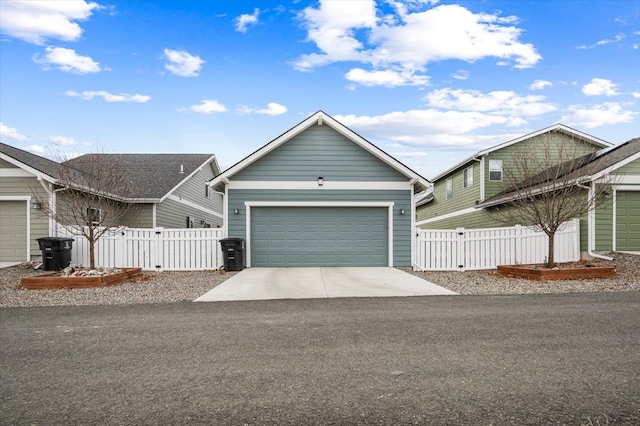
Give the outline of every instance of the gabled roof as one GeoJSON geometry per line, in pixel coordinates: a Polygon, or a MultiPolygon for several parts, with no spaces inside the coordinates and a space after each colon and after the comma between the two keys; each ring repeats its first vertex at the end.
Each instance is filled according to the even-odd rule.
{"type": "Polygon", "coordinates": [[[214,187],[226,182],[229,178],[240,171],[277,148],[310,127],[317,124],[322,125],[327,125],[361,147],[368,152],[399,172],[403,174],[415,183],[415,192],[422,191],[431,186],[429,181],[396,159],[365,139],[322,111],[318,111],[300,123],[270,142],[260,148],[223,172],[210,181],[210,185],[214,187]]]}
{"type": "MultiPolygon", "coordinates": [[[[557,180],[548,182],[548,188],[557,187],[560,180],[565,183],[578,184],[584,184],[601,178],[605,175],[633,161],[640,159],[640,136],[617,146],[613,146],[582,157],[578,159],[569,161],[554,167],[554,173],[541,172],[541,176],[545,175],[543,174],[560,176],[557,180]]],[[[498,205],[512,200],[517,197],[513,189],[507,189],[478,205],[478,207],[488,207],[498,205]]],[[[535,178],[532,178],[533,181],[540,181],[535,178]]]]}
{"type": "Polygon", "coordinates": [[[37,175],[42,174],[46,175],[48,181],[53,181],[58,177],[59,163],[14,147],[0,142],[0,153],[6,155],[6,160],[17,166],[37,175]]]}
{"type": "Polygon", "coordinates": [[[556,124],[503,143],[494,146],[480,151],[433,178],[431,181],[436,182],[452,172],[462,167],[468,163],[481,157],[493,152],[546,133],[557,131],[579,139],[592,144],[600,148],[605,148],[613,146],[613,144],[574,129],[559,123],[556,124]]]}
{"type": "Polygon", "coordinates": [[[189,178],[209,163],[213,162],[214,175],[220,171],[214,154],[87,154],[67,161],[63,164],[81,171],[86,170],[103,161],[115,163],[122,172],[125,177],[136,184],[136,199],[140,201],[147,200],[161,201],[189,178]]]}
{"type": "MultiPolygon", "coordinates": [[[[84,190],[90,191],[97,188],[89,188],[81,183],[85,181],[80,174],[84,174],[91,168],[103,161],[112,162],[116,164],[126,178],[135,183],[136,187],[136,196],[135,200],[123,198],[124,201],[161,201],[197,172],[210,163],[212,167],[214,175],[219,173],[219,168],[215,155],[211,154],[87,154],[59,163],[2,143],[0,152],[8,157],[9,161],[36,174],[42,173],[46,179],[53,183],[60,179],[61,167],[66,167],[70,177],[74,173],[78,174],[77,184],[84,190]]],[[[111,194],[116,198],[123,195],[116,193],[111,194]]],[[[114,188],[105,188],[110,191],[114,188]]]]}

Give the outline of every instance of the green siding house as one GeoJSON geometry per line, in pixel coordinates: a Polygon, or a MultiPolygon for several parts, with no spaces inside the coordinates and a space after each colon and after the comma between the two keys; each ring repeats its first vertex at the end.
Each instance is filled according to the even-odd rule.
{"type": "Polygon", "coordinates": [[[119,201],[137,205],[121,223],[106,223],[110,226],[127,226],[133,228],[155,228],[222,227],[222,195],[211,190],[207,183],[220,172],[214,154],[88,154],[60,163],[33,154],[6,144],[0,144],[0,236],[1,243],[0,262],[23,262],[39,257],[41,253],[36,238],[57,235],[56,224],[42,210],[37,201],[47,202],[49,206],[64,205],[65,191],[61,190],[59,183],[61,168],[71,169],[75,173],[82,173],[97,163],[105,161],[115,163],[127,178],[136,184],[136,199],[119,199],[117,194],[113,194],[119,201]]]}
{"type": "MultiPolygon", "coordinates": [[[[589,159],[580,168],[571,171],[579,184],[587,188],[591,185],[607,185],[611,187],[611,199],[581,219],[581,251],[586,254],[594,255],[594,251],[606,251],[617,250],[640,251],[640,224],[637,213],[640,209],[640,176],[638,162],[638,139],[616,146],[560,124],[549,127],[479,152],[433,179],[434,188],[432,193],[422,195],[416,202],[417,226],[424,229],[487,228],[515,225],[503,222],[493,212],[493,208],[508,202],[504,194],[509,192],[503,177],[511,161],[522,152],[541,156],[539,147],[543,144],[552,147],[544,152],[559,164],[563,161],[556,157],[561,147],[579,157],[589,159]]],[[[589,192],[585,189],[585,198],[589,192]]]]}
{"type": "Polygon", "coordinates": [[[209,183],[213,188],[224,193],[224,214],[228,237],[245,238],[246,266],[413,266],[415,219],[414,194],[427,189],[430,182],[320,110],[311,116],[216,177],[209,183]]]}

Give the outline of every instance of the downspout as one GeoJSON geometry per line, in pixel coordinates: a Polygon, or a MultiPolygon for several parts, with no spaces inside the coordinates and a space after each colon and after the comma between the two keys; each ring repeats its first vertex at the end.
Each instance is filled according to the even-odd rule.
{"type": "MultiPolygon", "coordinates": [[[[614,259],[610,257],[594,253],[595,245],[595,207],[590,208],[587,216],[588,218],[588,235],[587,254],[592,257],[609,261],[613,261],[614,259]]],[[[588,187],[578,184],[579,187],[589,190],[588,194],[589,200],[592,200],[595,195],[595,183],[596,182],[592,181],[590,186],[588,187]]]]}

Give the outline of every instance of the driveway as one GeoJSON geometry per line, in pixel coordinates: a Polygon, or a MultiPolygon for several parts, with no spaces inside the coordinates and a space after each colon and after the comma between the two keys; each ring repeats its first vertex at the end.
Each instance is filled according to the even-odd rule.
{"type": "Polygon", "coordinates": [[[305,267],[303,268],[249,268],[242,271],[197,299],[196,302],[253,300],[357,297],[383,297],[445,295],[456,295],[454,292],[397,269],[386,267],[305,267]]]}

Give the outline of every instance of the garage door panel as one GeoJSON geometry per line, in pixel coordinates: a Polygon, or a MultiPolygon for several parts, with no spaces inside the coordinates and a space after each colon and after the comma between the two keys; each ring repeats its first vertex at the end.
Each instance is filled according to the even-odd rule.
{"type": "Polygon", "coordinates": [[[388,257],[387,228],[388,213],[387,208],[346,207],[257,207],[252,210],[251,239],[252,266],[386,266],[388,257]]]}
{"type": "Polygon", "coordinates": [[[27,222],[26,211],[27,205],[26,201],[0,201],[0,238],[3,242],[0,245],[0,261],[7,262],[21,262],[27,260],[27,222]]]}
{"type": "Polygon", "coordinates": [[[616,250],[625,251],[640,251],[640,191],[622,191],[617,193],[616,200],[616,250]]]}

